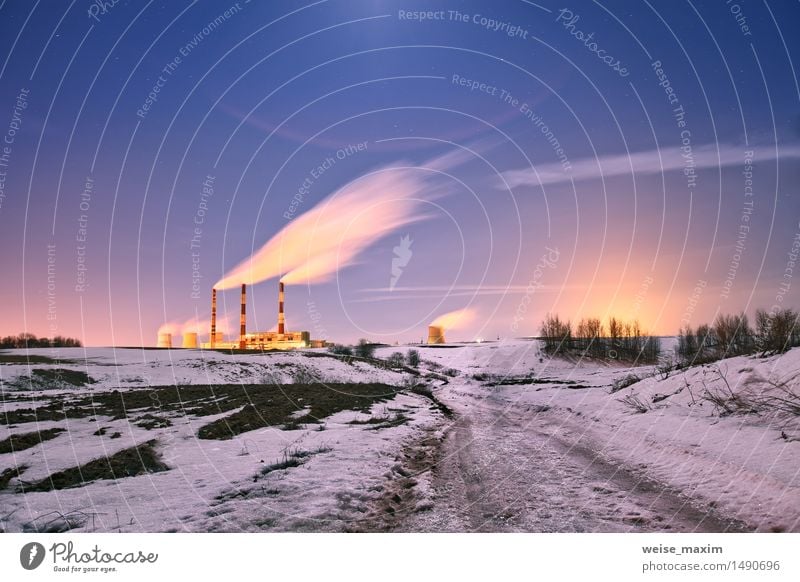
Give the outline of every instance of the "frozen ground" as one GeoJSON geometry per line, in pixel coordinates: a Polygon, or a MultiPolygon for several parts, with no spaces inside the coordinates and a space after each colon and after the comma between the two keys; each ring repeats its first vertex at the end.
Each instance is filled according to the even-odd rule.
{"type": "MultiPolygon", "coordinates": [[[[796,416],[762,410],[726,413],[704,396],[736,394],[779,395],[782,385],[795,386],[800,370],[800,349],[772,358],[740,357],[665,375],[651,369],[547,358],[536,341],[516,341],[419,348],[423,360],[419,374],[359,361],[346,362],[318,351],[242,356],[184,350],[59,350],[60,363],[50,362],[51,350],[31,350],[32,363],[18,361],[19,351],[0,353],[3,403],[0,414],[0,516],[0,527],[6,530],[141,531],[800,531],[800,433],[796,416]],[[129,477],[115,465],[115,479],[96,477],[97,459],[120,458],[131,452],[143,458],[155,455],[146,471],[129,477]],[[302,393],[290,387],[317,377],[329,384],[332,399],[324,392],[302,393]],[[21,435],[57,429],[20,450],[21,435]],[[613,393],[614,382],[633,373],[643,379],[613,393]],[[54,474],[65,487],[51,490],[45,485],[54,474]],[[17,438],[12,451],[1,452],[11,436],[17,438]],[[130,409],[115,406],[121,392],[130,409]]],[[[380,348],[381,359],[405,348],[380,348]]]]}
{"type": "MultiPolygon", "coordinates": [[[[402,447],[440,429],[442,416],[427,398],[407,392],[394,392],[408,375],[357,361],[346,363],[323,354],[303,353],[235,356],[184,350],[89,350],[84,362],[82,350],[61,350],[59,356],[75,362],[0,365],[4,387],[0,423],[0,445],[7,438],[60,427],[64,431],[37,445],[0,454],[0,473],[22,469],[21,474],[0,485],[0,527],[7,531],[63,530],[82,531],[339,531],[352,529],[392,476],[402,447]],[[231,435],[222,427],[222,438],[199,439],[200,428],[244,410],[242,405],[216,414],[206,406],[200,415],[194,393],[178,404],[157,401],[164,391],[149,388],[177,383],[183,395],[193,386],[213,385],[221,395],[222,385],[247,385],[255,401],[259,394],[270,393],[293,410],[280,425],[265,426],[231,435]],[[31,490],[54,474],[80,466],[84,474],[88,463],[151,442],[166,469],[129,476],[117,470],[115,479],[96,479],[87,484],[46,491],[31,490]],[[356,397],[357,410],[342,410],[306,423],[302,417],[312,408],[302,397],[288,391],[294,380],[307,382],[312,374],[334,383],[329,392],[347,390],[348,383],[376,383],[385,398],[363,407],[356,397]],[[66,388],[60,380],[50,390],[30,381],[34,369],[53,370],[83,371],[95,382],[66,388]],[[113,389],[134,397],[152,393],[152,402],[136,400],[136,408],[122,412],[108,407],[105,398],[114,397],[113,389]],[[53,401],[85,408],[87,396],[99,406],[96,413],[83,416],[78,408],[59,420],[50,419],[53,401]],[[33,409],[47,419],[29,418],[33,409]]],[[[31,355],[52,356],[48,350],[31,350],[31,355]]]]}
{"type": "Polygon", "coordinates": [[[579,362],[547,358],[536,341],[466,344],[457,348],[421,348],[422,359],[461,372],[436,392],[439,399],[453,409],[454,417],[431,475],[432,511],[417,514],[391,527],[415,531],[800,531],[800,425],[797,417],[762,410],[752,414],[722,414],[703,394],[766,394],[782,382],[796,388],[800,369],[800,349],[771,358],[738,357],[672,374],[665,378],[651,367],[629,368],[587,361],[579,362]],[[632,373],[645,379],[611,394],[613,382],[632,373]],[[647,411],[641,413],[621,401],[631,394],[647,411]]]}

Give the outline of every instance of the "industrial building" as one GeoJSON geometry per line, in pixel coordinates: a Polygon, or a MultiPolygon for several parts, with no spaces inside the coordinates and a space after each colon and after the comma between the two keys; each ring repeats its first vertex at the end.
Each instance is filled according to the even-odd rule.
{"type": "Polygon", "coordinates": [[[444,329],[442,326],[434,325],[429,325],[428,330],[428,340],[427,342],[429,345],[444,344],[447,342],[445,340],[444,329]]]}
{"type": "MultiPolygon", "coordinates": [[[[182,347],[189,349],[201,347],[205,349],[277,350],[283,350],[312,347],[326,347],[327,343],[323,340],[312,340],[308,331],[285,331],[284,301],[284,283],[279,281],[278,312],[278,320],[277,331],[246,333],[246,285],[242,284],[241,291],[240,332],[238,338],[226,340],[223,333],[217,331],[216,321],[217,315],[217,290],[212,288],[211,315],[209,341],[199,344],[197,332],[183,332],[182,347]]],[[[157,347],[162,348],[172,348],[172,333],[159,333],[157,347]]]]}
{"type": "Polygon", "coordinates": [[[230,349],[253,350],[293,349],[311,347],[325,347],[325,342],[321,340],[312,341],[308,331],[285,331],[284,303],[285,291],[283,282],[279,282],[278,311],[278,320],[277,331],[246,333],[246,285],[242,284],[241,291],[240,332],[237,339],[225,341],[224,335],[216,330],[217,302],[217,290],[212,288],[211,325],[209,341],[201,345],[205,349],[230,349]]]}

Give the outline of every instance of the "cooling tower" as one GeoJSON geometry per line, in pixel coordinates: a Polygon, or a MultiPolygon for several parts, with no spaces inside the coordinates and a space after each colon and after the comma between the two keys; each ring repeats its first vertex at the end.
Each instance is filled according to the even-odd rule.
{"type": "Polygon", "coordinates": [[[187,348],[196,349],[198,346],[198,334],[195,332],[185,332],[182,337],[182,347],[187,348]]]}
{"type": "Polygon", "coordinates": [[[285,333],[285,326],[284,303],[284,284],[281,280],[279,283],[279,299],[278,324],[277,334],[282,335],[285,333]]]}
{"type": "Polygon", "coordinates": [[[240,326],[240,330],[239,349],[246,349],[246,342],[245,338],[246,334],[246,285],[242,283],[241,290],[241,303],[240,326]]]}
{"type": "Polygon", "coordinates": [[[172,333],[159,333],[158,336],[158,340],[157,347],[162,348],[172,348],[172,333]]]}
{"type": "Polygon", "coordinates": [[[428,328],[429,335],[428,336],[428,344],[444,344],[445,340],[444,329],[439,326],[430,325],[428,328]]]}
{"type": "Polygon", "coordinates": [[[217,301],[216,293],[216,289],[212,288],[211,320],[210,339],[209,339],[211,348],[213,349],[217,340],[216,323],[217,301]]]}

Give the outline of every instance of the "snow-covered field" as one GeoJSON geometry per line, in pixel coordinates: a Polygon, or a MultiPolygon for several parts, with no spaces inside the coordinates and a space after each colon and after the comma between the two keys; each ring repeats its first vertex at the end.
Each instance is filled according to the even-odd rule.
{"type": "MultiPolygon", "coordinates": [[[[369,502],[381,495],[382,485],[391,476],[404,445],[440,428],[441,416],[423,396],[400,392],[370,406],[365,412],[342,410],[313,423],[285,426],[267,426],[222,439],[198,439],[199,428],[242,409],[202,416],[192,413],[192,401],[178,407],[160,407],[157,401],[118,419],[101,413],[80,418],[8,423],[8,413],[88,396],[98,399],[112,391],[142,392],[150,386],[244,384],[286,399],[283,386],[312,373],[328,382],[378,383],[400,387],[407,375],[356,361],[346,363],[330,356],[310,357],[305,353],[234,356],[188,350],[127,350],[89,349],[84,362],[82,350],[61,350],[58,357],[74,359],[76,363],[32,364],[33,369],[72,369],[86,372],[96,382],[79,387],[29,390],[31,371],[25,364],[0,364],[4,386],[0,430],[0,442],[12,435],[54,428],[65,429],[52,439],[23,450],[0,454],[0,473],[22,467],[24,471],[0,490],[0,526],[7,531],[69,528],[75,531],[174,531],[347,530],[369,511],[369,502]],[[76,467],[150,441],[168,470],[112,479],[99,479],[82,486],[45,491],[24,491],[25,484],[37,483],[57,472],[76,467]],[[143,428],[136,423],[145,413],[169,420],[172,426],[143,428]],[[286,461],[296,465],[282,470],[279,464],[286,461]]],[[[307,411],[298,397],[295,418],[307,411]]],[[[48,350],[30,350],[32,355],[53,356],[48,350]]]]}
{"type": "MultiPolygon", "coordinates": [[[[738,405],[793,390],[800,375],[800,349],[769,358],[739,357],[663,375],[653,368],[548,358],[535,339],[421,348],[420,374],[356,360],[344,361],[317,350],[279,354],[227,355],[192,350],[60,349],[54,364],[51,350],[31,350],[32,364],[14,360],[24,351],[1,352],[0,476],[0,525],[4,530],[143,531],[749,531],[800,531],[800,427],[797,416],[764,407],[748,411],[738,405]],[[150,470],[129,477],[114,464],[115,478],[102,478],[103,459],[127,455],[150,470]],[[304,395],[291,385],[308,383],[310,377],[321,379],[330,389],[304,395]],[[19,437],[50,429],[50,433],[20,449],[19,437]],[[614,392],[612,385],[633,373],[642,379],[614,392]],[[416,384],[429,386],[435,401],[420,389],[409,389],[416,384]],[[372,385],[367,401],[358,395],[372,385]],[[48,487],[52,475],[60,488],[48,487]],[[707,395],[721,397],[716,406],[707,395]]],[[[408,347],[378,349],[379,359],[408,347]]]]}

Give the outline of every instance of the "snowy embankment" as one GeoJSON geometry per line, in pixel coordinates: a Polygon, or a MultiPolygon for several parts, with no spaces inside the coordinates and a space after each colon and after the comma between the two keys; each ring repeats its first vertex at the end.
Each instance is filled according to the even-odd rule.
{"type": "Polygon", "coordinates": [[[1,401],[0,412],[0,531],[235,531],[290,530],[339,531],[355,528],[392,478],[404,445],[441,429],[442,417],[428,399],[403,389],[409,374],[358,361],[346,362],[322,352],[233,355],[192,350],[61,349],[0,352],[1,401]]]}
{"type": "MultiPolygon", "coordinates": [[[[568,441],[577,449],[588,445],[599,458],[661,484],[685,498],[694,507],[711,509],[715,514],[743,522],[747,529],[766,531],[800,531],[800,408],[800,400],[800,348],[772,358],[737,357],[666,374],[652,367],[631,368],[593,361],[568,361],[546,356],[536,341],[515,341],[420,349],[423,361],[443,371],[449,368],[460,371],[442,390],[440,397],[469,414],[478,407],[496,407],[517,419],[520,428],[539,434],[546,425],[554,440],[568,441]],[[642,379],[628,378],[629,386],[615,390],[614,383],[633,375],[642,379]]],[[[531,484],[541,476],[531,474],[531,484]]]]}
{"type": "Polygon", "coordinates": [[[603,450],[623,462],[641,464],[649,474],[694,498],[703,500],[723,513],[733,516],[762,531],[800,531],[800,398],[800,349],[768,358],[737,357],[675,373],[666,378],[661,373],[616,392],[616,398],[632,402],[621,415],[618,406],[599,412],[600,423],[608,423],[614,430],[603,450]],[[780,401],[793,405],[798,409],[792,413],[780,401]]]}

